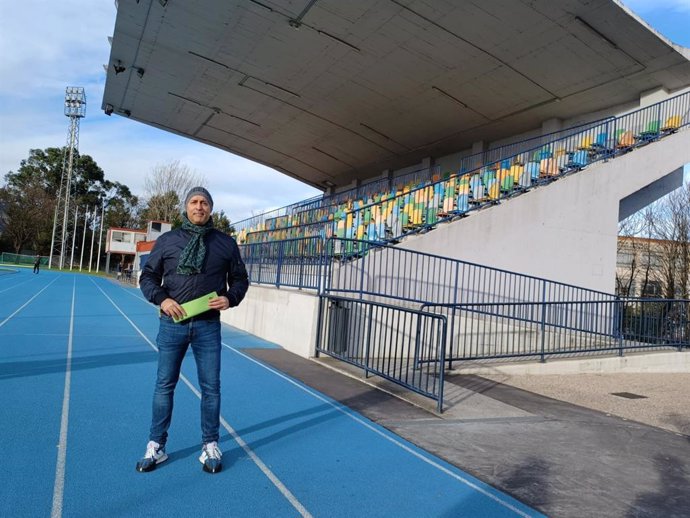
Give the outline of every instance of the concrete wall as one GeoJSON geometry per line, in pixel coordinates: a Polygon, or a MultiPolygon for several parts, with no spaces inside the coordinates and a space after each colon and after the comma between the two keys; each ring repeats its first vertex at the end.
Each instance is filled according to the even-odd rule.
{"type": "Polygon", "coordinates": [[[594,164],[582,171],[494,206],[477,212],[462,220],[440,225],[431,232],[409,238],[399,245],[404,248],[452,257],[611,293],[615,291],[616,249],[620,200],[667,176],[690,161],[690,131],[683,131],[605,163],[594,164]]]}
{"type": "Polygon", "coordinates": [[[501,373],[513,375],[554,375],[628,373],[690,373],[690,352],[663,352],[632,354],[621,357],[583,358],[557,360],[549,358],[546,363],[535,363],[509,364],[486,366],[470,363],[465,363],[456,367],[458,371],[467,374],[494,374],[501,373]]]}
{"type": "Polygon", "coordinates": [[[223,322],[267,340],[278,344],[285,349],[303,357],[310,357],[314,356],[318,314],[318,297],[315,293],[296,290],[252,285],[242,303],[237,307],[221,313],[221,318],[223,322]]]}

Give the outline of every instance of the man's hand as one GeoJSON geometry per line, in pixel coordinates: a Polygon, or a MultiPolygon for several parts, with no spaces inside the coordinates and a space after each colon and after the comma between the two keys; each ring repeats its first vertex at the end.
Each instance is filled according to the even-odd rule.
{"type": "Polygon", "coordinates": [[[209,308],[212,309],[220,310],[220,311],[228,309],[230,306],[229,299],[225,296],[220,296],[209,300],[209,308]]]}
{"type": "Polygon", "coordinates": [[[183,318],[187,314],[184,310],[173,298],[167,298],[161,303],[160,308],[164,313],[172,318],[177,319],[183,318]]]}

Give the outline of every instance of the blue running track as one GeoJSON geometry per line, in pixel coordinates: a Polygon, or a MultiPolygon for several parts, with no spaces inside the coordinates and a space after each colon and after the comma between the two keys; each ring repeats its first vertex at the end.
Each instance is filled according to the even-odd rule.
{"type": "Polygon", "coordinates": [[[133,469],[147,442],[156,361],[155,340],[157,329],[156,309],[144,300],[139,291],[99,277],[43,271],[36,276],[27,270],[0,278],[0,515],[8,517],[300,517],[537,517],[543,515],[424,451],[315,390],[248,355],[250,348],[276,346],[223,325],[221,440],[225,470],[215,476],[204,473],[198,460],[200,451],[199,402],[195,365],[190,353],[185,360],[175,399],[175,410],[168,443],[169,460],[150,473],[140,474],[133,469]]]}

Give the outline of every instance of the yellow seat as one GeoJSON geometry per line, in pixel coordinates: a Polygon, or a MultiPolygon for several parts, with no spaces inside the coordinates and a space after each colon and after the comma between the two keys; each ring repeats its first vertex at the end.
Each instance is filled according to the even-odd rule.
{"type": "Polygon", "coordinates": [[[593,137],[590,135],[586,135],[581,141],[578,147],[578,149],[582,149],[587,150],[591,148],[593,143],[593,137]]]}
{"type": "Polygon", "coordinates": [[[675,130],[679,128],[681,124],[681,116],[679,115],[669,116],[660,131],[671,131],[675,130]]]}

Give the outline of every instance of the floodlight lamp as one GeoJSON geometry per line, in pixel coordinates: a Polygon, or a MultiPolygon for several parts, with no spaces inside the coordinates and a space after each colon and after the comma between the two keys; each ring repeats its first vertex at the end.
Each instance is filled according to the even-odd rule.
{"type": "Polygon", "coordinates": [[[104,110],[105,114],[109,116],[113,113],[114,109],[113,105],[110,104],[106,104],[104,110]]]}
{"type": "Polygon", "coordinates": [[[116,75],[126,70],[126,67],[123,66],[120,60],[118,60],[113,64],[114,70],[116,75]]]}

